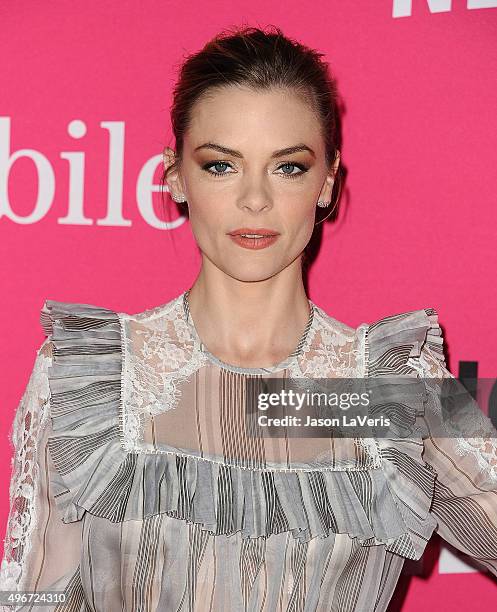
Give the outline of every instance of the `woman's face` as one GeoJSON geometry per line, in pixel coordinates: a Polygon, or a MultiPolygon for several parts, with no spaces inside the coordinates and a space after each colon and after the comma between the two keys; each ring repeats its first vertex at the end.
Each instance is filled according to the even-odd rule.
{"type": "Polygon", "coordinates": [[[213,91],[197,102],[193,110],[191,124],[185,136],[181,167],[167,177],[170,191],[187,199],[192,230],[203,257],[225,273],[241,281],[264,280],[277,274],[292,264],[296,265],[312,235],[315,219],[316,201],[321,200],[330,201],[334,175],[339,161],[328,171],[326,167],[324,143],[318,120],[307,103],[288,90],[256,91],[231,86],[213,91]],[[231,238],[229,233],[241,228],[272,230],[279,235],[271,245],[260,249],[245,248],[231,238]]]}

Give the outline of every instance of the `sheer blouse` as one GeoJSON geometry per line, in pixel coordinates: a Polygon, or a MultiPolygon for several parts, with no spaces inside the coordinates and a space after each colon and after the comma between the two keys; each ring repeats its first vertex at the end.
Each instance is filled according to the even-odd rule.
{"type": "MultiPolygon", "coordinates": [[[[0,591],[61,591],[66,601],[43,608],[71,612],[170,612],[365,612],[386,610],[406,559],[419,559],[434,531],[497,577],[497,432],[469,394],[466,401],[474,416],[474,436],[440,437],[441,403],[426,381],[454,377],[445,366],[443,340],[436,310],[428,308],[395,314],[354,328],[333,318],[311,300],[309,321],[297,349],[278,365],[266,368],[242,368],[227,364],[212,355],[199,337],[191,317],[186,292],[166,303],[133,315],[93,305],[46,300],[39,316],[47,337],[38,350],[32,371],[9,432],[14,451],[10,489],[10,508],[0,575],[0,591]],[[396,403],[393,409],[408,412],[429,432],[426,436],[403,438],[303,438],[287,436],[259,438],[249,435],[245,411],[248,378],[365,378],[382,376],[398,378],[403,390],[415,389],[408,403],[396,403]]],[[[4,610],[32,610],[27,602],[4,610]]]]}

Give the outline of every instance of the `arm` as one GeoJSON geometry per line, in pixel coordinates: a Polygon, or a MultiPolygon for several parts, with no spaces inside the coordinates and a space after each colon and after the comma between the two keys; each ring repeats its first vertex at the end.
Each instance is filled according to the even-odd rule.
{"type": "MultiPolygon", "coordinates": [[[[437,437],[430,432],[440,432],[444,429],[440,411],[440,396],[430,391],[424,418],[430,434],[424,441],[424,451],[423,458],[436,472],[433,500],[430,511],[439,524],[436,530],[442,538],[464,553],[473,558],[497,577],[497,431],[469,393],[463,399],[473,416],[465,419],[464,437],[437,437]],[[469,437],[472,432],[475,437],[469,437]]],[[[437,356],[425,345],[422,350],[420,360],[423,375],[428,378],[456,378],[444,365],[441,358],[437,356]]],[[[428,391],[432,385],[427,385],[428,391]]]]}
{"type": "Polygon", "coordinates": [[[50,396],[47,368],[52,364],[52,344],[48,338],[43,343],[37,353],[33,369],[21,400],[17,408],[12,425],[10,439],[14,447],[10,488],[10,508],[4,543],[4,556],[0,570],[0,590],[16,591],[21,590],[39,591],[51,588],[63,590],[70,578],[79,571],[79,555],[81,532],[81,521],[64,525],[57,512],[54,502],[54,494],[49,476],[53,469],[48,452],[47,437],[51,429],[50,411],[50,396]]]}

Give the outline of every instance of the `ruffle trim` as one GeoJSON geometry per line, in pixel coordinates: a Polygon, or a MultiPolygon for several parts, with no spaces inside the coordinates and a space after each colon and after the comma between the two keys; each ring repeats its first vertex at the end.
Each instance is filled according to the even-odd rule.
{"type": "MultiPolygon", "coordinates": [[[[423,440],[378,439],[384,467],[367,470],[252,470],[218,463],[190,455],[129,452],[123,449],[121,420],[122,332],[118,312],[96,306],[46,300],[40,315],[41,324],[53,343],[53,364],[49,371],[52,428],[48,443],[55,470],[50,476],[57,506],[64,523],[81,520],[86,511],[114,522],[142,519],[160,513],[196,524],[214,535],[232,535],[240,531],[242,537],[265,537],[287,531],[303,542],[332,533],[346,533],[364,546],[385,545],[386,549],[407,558],[419,559],[437,523],[429,513],[436,474],[422,459],[423,440]]],[[[417,377],[417,371],[408,364],[409,357],[418,357],[423,343],[428,342],[443,357],[442,339],[434,309],[425,309],[384,318],[368,326],[365,338],[367,376],[402,374],[417,377]]],[[[418,401],[410,414],[423,414],[425,397],[414,394],[418,401]]]]}
{"type": "Polygon", "coordinates": [[[417,428],[421,433],[420,437],[377,438],[390,491],[403,518],[412,554],[403,556],[417,560],[422,556],[426,545],[437,525],[436,519],[430,512],[437,475],[432,466],[423,460],[424,443],[422,438],[425,431],[424,417],[430,404],[425,378],[418,375],[423,368],[419,359],[424,346],[428,347],[445,368],[442,331],[438,321],[438,313],[431,307],[381,318],[368,326],[366,334],[366,377],[398,376],[404,387],[392,390],[393,410],[400,407],[399,425],[417,428]],[[404,397],[409,399],[409,406],[401,401],[404,397]],[[409,380],[412,376],[412,390],[409,389],[409,380]]]}

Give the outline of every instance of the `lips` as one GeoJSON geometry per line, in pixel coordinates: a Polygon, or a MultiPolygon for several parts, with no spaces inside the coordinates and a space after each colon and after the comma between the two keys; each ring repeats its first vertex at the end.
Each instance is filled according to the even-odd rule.
{"type": "Polygon", "coordinates": [[[228,234],[233,242],[239,246],[245,249],[256,251],[270,247],[278,240],[279,232],[268,228],[254,228],[242,227],[231,231],[228,234]]]}
{"type": "Polygon", "coordinates": [[[269,236],[274,236],[279,235],[279,232],[266,228],[250,228],[242,227],[244,228],[239,228],[227,233],[232,236],[238,236],[243,234],[246,235],[269,236]]]}

